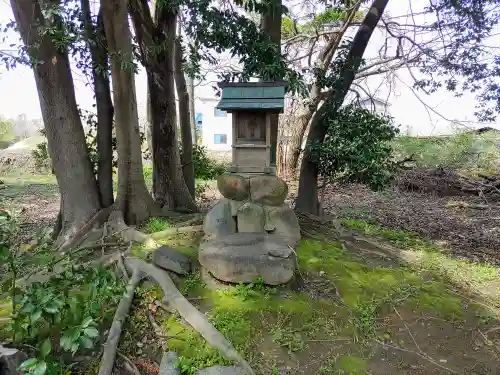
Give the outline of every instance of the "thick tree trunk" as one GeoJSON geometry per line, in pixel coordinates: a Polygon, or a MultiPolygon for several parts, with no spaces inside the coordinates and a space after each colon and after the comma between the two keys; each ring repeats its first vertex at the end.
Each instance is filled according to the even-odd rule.
{"type": "Polygon", "coordinates": [[[183,60],[180,33],[176,39],[175,44],[175,81],[178,101],[179,117],[182,147],[182,155],[181,160],[184,179],[187,187],[192,197],[195,198],[195,180],[193,158],[193,141],[191,125],[191,117],[194,118],[194,114],[190,110],[190,98],[187,87],[185,76],[183,72],[182,65],[183,60]]]}
{"type": "Polygon", "coordinates": [[[189,98],[189,107],[190,119],[192,139],[193,146],[197,144],[198,138],[200,136],[197,132],[195,117],[196,114],[195,109],[195,101],[194,80],[193,78],[188,75],[186,77],[186,81],[189,98]]]}
{"type": "Polygon", "coordinates": [[[307,106],[303,100],[299,105],[298,113],[293,122],[290,139],[286,146],[287,154],[285,159],[286,161],[285,170],[283,174],[285,177],[295,178],[297,173],[297,169],[301,153],[302,153],[302,144],[308,125],[316,110],[319,100],[312,98],[313,103],[307,106]]]}
{"type": "Polygon", "coordinates": [[[97,174],[97,180],[100,194],[101,204],[104,208],[112,205],[114,200],[113,191],[113,170],[112,163],[113,159],[112,140],[112,132],[114,111],[111,97],[110,84],[108,72],[108,58],[106,42],[101,12],[99,13],[97,27],[94,27],[92,21],[89,0],[81,0],[81,6],[83,19],[87,41],[91,55],[92,63],[92,74],[95,92],[96,107],[97,113],[97,135],[96,135],[98,159],[97,174]]]}
{"type": "MultiPolygon", "coordinates": [[[[265,33],[276,46],[276,53],[281,53],[281,36],[282,14],[282,0],[266,0],[268,8],[261,18],[261,23],[260,27],[262,32],[265,33]]],[[[276,167],[277,151],[277,142],[279,119],[279,114],[271,114],[270,119],[271,137],[270,141],[271,145],[271,165],[276,167]]]]}
{"type": "Polygon", "coordinates": [[[147,72],[152,111],[153,129],[153,193],[156,201],[166,208],[196,211],[196,206],[184,180],[180,158],[177,130],[174,67],[174,53],[176,29],[176,12],[172,7],[165,4],[156,10],[157,22],[157,27],[151,17],[146,0],[130,0],[130,13],[134,25],[143,63],[147,72]],[[165,45],[164,51],[158,53],[154,46],[158,43],[165,45]]]}
{"type": "MultiPolygon", "coordinates": [[[[341,79],[338,80],[334,88],[325,100],[323,104],[314,115],[311,122],[310,129],[307,140],[307,146],[314,144],[320,144],[324,141],[328,128],[328,118],[335,114],[341,106],[360,66],[362,58],[372,34],[382,15],[389,0],[374,0],[369,10],[356,34],[351,47],[340,73],[341,79]]],[[[311,158],[310,150],[306,147],[303,157],[300,174],[298,195],[296,203],[296,208],[300,211],[314,214],[318,214],[319,207],[317,182],[318,176],[318,170],[316,165],[311,158]]]]}
{"type": "Polygon", "coordinates": [[[103,0],[101,6],[111,63],[112,79],[116,121],[116,133],[118,152],[118,192],[115,204],[115,209],[122,212],[126,223],[130,225],[138,223],[148,218],[156,208],[146,186],[143,175],[141,145],[140,139],[134,76],[134,71],[131,67],[133,60],[132,40],[128,22],[127,4],[119,0],[103,0]]]}
{"type": "MultiPolygon", "coordinates": [[[[148,147],[149,152],[152,159],[153,145],[152,139],[153,127],[152,111],[151,102],[149,84],[147,82],[146,105],[146,126],[144,131],[148,147]]],[[[151,0],[150,10],[151,18],[154,19],[155,17],[156,4],[156,0],[151,0]]]]}
{"type": "Polygon", "coordinates": [[[39,2],[31,0],[11,0],[14,15],[24,42],[34,63],[33,67],[48,144],[52,160],[52,164],[58,183],[61,195],[61,231],[58,238],[58,244],[62,244],[73,235],[100,210],[101,206],[97,186],[86,146],[85,137],[75,98],[74,86],[67,52],[57,48],[47,33],[42,33],[39,25],[50,26],[43,17],[39,2]]]}

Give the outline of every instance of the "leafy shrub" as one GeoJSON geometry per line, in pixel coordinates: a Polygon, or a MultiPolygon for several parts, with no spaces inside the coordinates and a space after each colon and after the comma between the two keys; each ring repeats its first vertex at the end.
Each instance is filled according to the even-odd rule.
{"type": "Polygon", "coordinates": [[[400,130],[394,126],[390,117],[374,113],[355,104],[351,104],[341,109],[332,117],[325,119],[328,123],[328,131],[324,142],[320,145],[312,145],[312,155],[319,167],[320,175],[328,181],[344,183],[349,182],[356,182],[363,183],[374,189],[380,189],[389,182],[396,165],[393,156],[391,142],[400,130]]]}
{"type": "Polygon", "coordinates": [[[32,151],[32,155],[35,161],[35,166],[42,169],[45,168],[49,168],[50,166],[50,159],[48,151],[47,143],[46,142],[42,142],[42,143],[37,144],[35,149],[32,151]]]}
{"type": "Polygon", "coordinates": [[[193,158],[195,178],[205,180],[211,180],[215,179],[226,171],[226,165],[215,160],[209,157],[207,151],[206,147],[199,145],[193,145],[193,158]]]}
{"type": "Polygon", "coordinates": [[[112,308],[117,305],[123,292],[123,283],[116,277],[114,273],[104,268],[86,267],[74,267],[42,283],[34,283],[21,294],[17,296],[9,327],[13,343],[28,348],[31,358],[24,362],[19,369],[25,373],[57,375],[65,372],[71,364],[62,358],[70,358],[77,353],[85,353],[94,348],[100,337],[99,331],[111,316],[112,308]]]}

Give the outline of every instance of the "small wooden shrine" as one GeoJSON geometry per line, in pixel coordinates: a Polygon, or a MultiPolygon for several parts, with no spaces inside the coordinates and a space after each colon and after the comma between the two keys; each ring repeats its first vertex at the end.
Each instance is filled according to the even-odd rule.
{"type": "Polygon", "coordinates": [[[248,174],[276,174],[276,168],[275,160],[276,154],[277,127],[272,128],[271,118],[283,112],[286,82],[250,82],[248,83],[222,83],[218,85],[222,90],[222,97],[216,108],[232,113],[232,166],[228,172],[248,174]]]}

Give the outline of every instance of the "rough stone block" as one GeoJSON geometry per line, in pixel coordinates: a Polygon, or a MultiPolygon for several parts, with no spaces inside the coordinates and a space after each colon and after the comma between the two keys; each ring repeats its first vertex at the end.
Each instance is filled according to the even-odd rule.
{"type": "Polygon", "coordinates": [[[265,218],[263,206],[251,202],[247,202],[241,206],[238,210],[237,215],[237,231],[240,233],[244,232],[259,233],[264,233],[265,218]]]}
{"type": "Polygon", "coordinates": [[[205,268],[216,278],[223,281],[237,283],[250,283],[261,276],[267,285],[277,285],[286,283],[292,279],[294,275],[296,262],[293,250],[277,236],[260,233],[237,233],[218,239],[205,242],[200,246],[199,257],[200,264],[205,268]]]}
{"type": "Polygon", "coordinates": [[[281,178],[274,176],[258,175],[260,176],[254,176],[250,178],[250,196],[252,201],[260,204],[274,206],[279,206],[283,204],[288,194],[288,186],[281,178]]]}
{"type": "Polygon", "coordinates": [[[189,273],[191,269],[191,261],[189,257],[167,246],[162,246],[155,250],[153,257],[153,263],[157,266],[166,270],[172,271],[178,274],[184,275],[189,273]]]}
{"type": "Polygon", "coordinates": [[[288,244],[293,247],[295,247],[301,238],[301,232],[298,219],[294,211],[286,204],[278,207],[270,206],[263,206],[266,213],[266,229],[272,231],[272,233],[282,238],[288,244]]]}
{"type": "Polygon", "coordinates": [[[227,235],[232,234],[236,232],[236,223],[231,213],[231,206],[230,202],[226,199],[222,199],[209,211],[205,217],[203,230],[204,230],[207,239],[214,238],[227,235]]]}
{"type": "Polygon", "coordinates": [[[242,176],[235,174],[224,174],[219,176],[217,180],[217,185],[218,189],[223,196],[228,199],[240,201],[244,200],[248,198],[250,193],[250,187],[248,179],[242,176]]]}

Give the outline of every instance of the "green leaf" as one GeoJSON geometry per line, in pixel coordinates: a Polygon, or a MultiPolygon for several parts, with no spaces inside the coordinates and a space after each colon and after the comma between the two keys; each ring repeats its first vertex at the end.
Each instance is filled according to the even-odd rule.
{"type": "Polygon", "coordinates": [[[52,348],[51,343],[49,339],[46,339],[41,346],[40,350],[40,354],[42,358],[44,358],[50,353],[52,348]]]}
{"type": "Polygon", "coordinates": [[[23,371],[27,371],[33,368],[37,365],[38,361],[38,359],[36,358],[31,358],[21,363],[20,367],[19,365],[19,370],[23,371]]]}
{"type": "Polygon", "coordinates": [[[29,303],[24,304],[21,309],[20,312],[25,313],[31,313],[35,308],[35,307],[31,302],[27,302],[29,303]]]}
{"type": "Polygon", "coordinates": [[[32,373],[34,375],[44,375],[47,369],[47,365],[45,361],[42,361],[38,362],[32,373]]]}
{"type": "Polygon", "coordinates": [[[88,317],[86,318],[85,318],[81,325],[82,328],[86,328],[93,323],[94,323],[94,321],[92,317],[88,317]]]}
{"type": "Polygon", "coordinates": [[[37,322],[41,317],[42,313],[42,310],[38,308],[35,310],[34,310],[30,316],[31,323],[37,322]]]}
{"type": "Polygon", "coordinates": [[[80,339],[80,344],[83,348],[90,349],[94,347],[94,343],[93,342],[89,337],[83,336],[80,339]]]}
{"type": "Polygon", "coordinates": [[[84,331],[84,333],[87,337],[94,338],[98,336],[99,334],[98,330],[96,328],[90,327],[91,328],[86,328],[84,331]]]}
{"type": "Polygon", "coordinates": [[[60,340],[60,345],[63,349],[68,350],[70,350],[72,342],[71,337],[67,335],[64,335],[60,340]]]}
{"type": "Polygon", "coordinates": [[[77,342],[73,342],[71,346],[71,351],[73,354],[73,355],[78,351],[79,347],[79,343],[77,342]]]}

